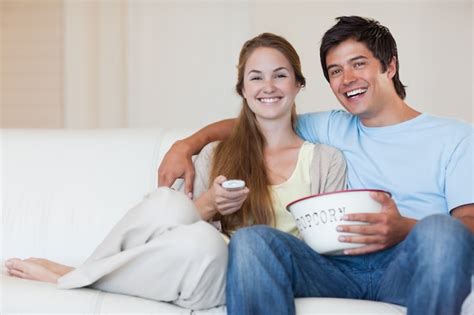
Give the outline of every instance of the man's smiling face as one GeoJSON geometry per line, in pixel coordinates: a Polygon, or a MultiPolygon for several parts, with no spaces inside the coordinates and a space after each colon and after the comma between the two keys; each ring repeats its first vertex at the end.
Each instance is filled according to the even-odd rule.
{"type": "Polygon", "coordinates": [[[330,85],[335,95],[344,108],[351,113],[360,117],[362,121],[371,119],[383,113],[389,105],[393,96],[394,89],[392,79],[396,71],[394,59],[389,65],[387,71],[382,72],[382,67],[380,61],[374,57],[372,53],[364,43],[355,41],[354,39],[349,39],[330,49],[326,57],[326,61],[330,85]]]}

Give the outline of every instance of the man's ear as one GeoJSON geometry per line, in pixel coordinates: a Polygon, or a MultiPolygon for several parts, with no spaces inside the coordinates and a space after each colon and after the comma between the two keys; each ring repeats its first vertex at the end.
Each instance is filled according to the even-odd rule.
{"type": "Polygon", "coordinates": [[[397,71],[397,67],[396,66],[397,62],[397,58],[394,56],[393,56],[390,62],[387,66],[387,74],[389,78],[389,79],[393,79],[397,71]]]}

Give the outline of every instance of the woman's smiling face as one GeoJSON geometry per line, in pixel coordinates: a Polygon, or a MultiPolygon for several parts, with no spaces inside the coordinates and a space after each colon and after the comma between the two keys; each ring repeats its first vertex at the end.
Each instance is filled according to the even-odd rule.
{"type": "Polygon", "coordinates": [[[288,117],[290,120],[292,107],[296,96],[300,90],[300,86],[296,81],[294,70],[288,60],[281,52],[276,49],[267,47],[259,47],[254,50],[249,57],[245,65],[243,87],[242,92],[250,108],[255,114],[258,121],[278,119],[282,117],[288,117]]]}

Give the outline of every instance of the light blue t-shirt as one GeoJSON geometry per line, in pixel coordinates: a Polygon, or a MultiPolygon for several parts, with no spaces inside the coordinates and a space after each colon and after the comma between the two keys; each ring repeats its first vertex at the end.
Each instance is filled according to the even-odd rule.
{"type": "Polygon", "coordinates": [[[344,111],[332,111],[328,112],[303,114],[298,117],[297,132],[304,140],[318,142],[334,146],[343,152],[347,161],[348,171],[348,189],[365,188],[381,189],[391,192],[400,212],[404,216],[419,219],[431,214],[441,213],[446,214],[457,206],[474,203],[473,172],[474,156],[473,158],[474,130],[472,125],[455,120],[422,114],[413,119],[394,125],[383,127],[366,127],[360,122],[359,118],[344,111]]]}

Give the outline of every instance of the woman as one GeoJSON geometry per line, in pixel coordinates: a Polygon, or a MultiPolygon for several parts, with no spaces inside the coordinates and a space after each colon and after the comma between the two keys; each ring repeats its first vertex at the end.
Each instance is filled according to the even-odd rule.
{"type": "Polygon", "coordinates": [[[73,288],[89,286],[103,290],[174,303],[181,306],[196,309],[208,308],[225,303],[225,275],[227,263],[227,241],[238,228],[256,224],[267,224],[289,233],[297,235],[296,223],[285,209],[287,203],[307,195],[342,189],[345,183],[345,163],[341,153],[331,147],[304,142],[294,132],[295,112],[295,98],[305,83],[297,53],[285,39],[274,34],[264,33],[246,42],[239,56],[237,91],[243,100],[242,110],[231,136],[225,141],[208,145],[199,155],[196,161],[195,199],[191,201],[183,194],[167,188],[161,188],[150,194],[139,204],[128,212],[82,266],[75,268],[36,258],[24,260],[14,258],[5,262],[9,272],[13,276],[56,283],[62,288],[73,288]],[[243,179],[248,187],[237,191],[228,191],[220,185],[228,178],[243,179]],[[206,221],[219,223],[222,234],[206,221]]]}

